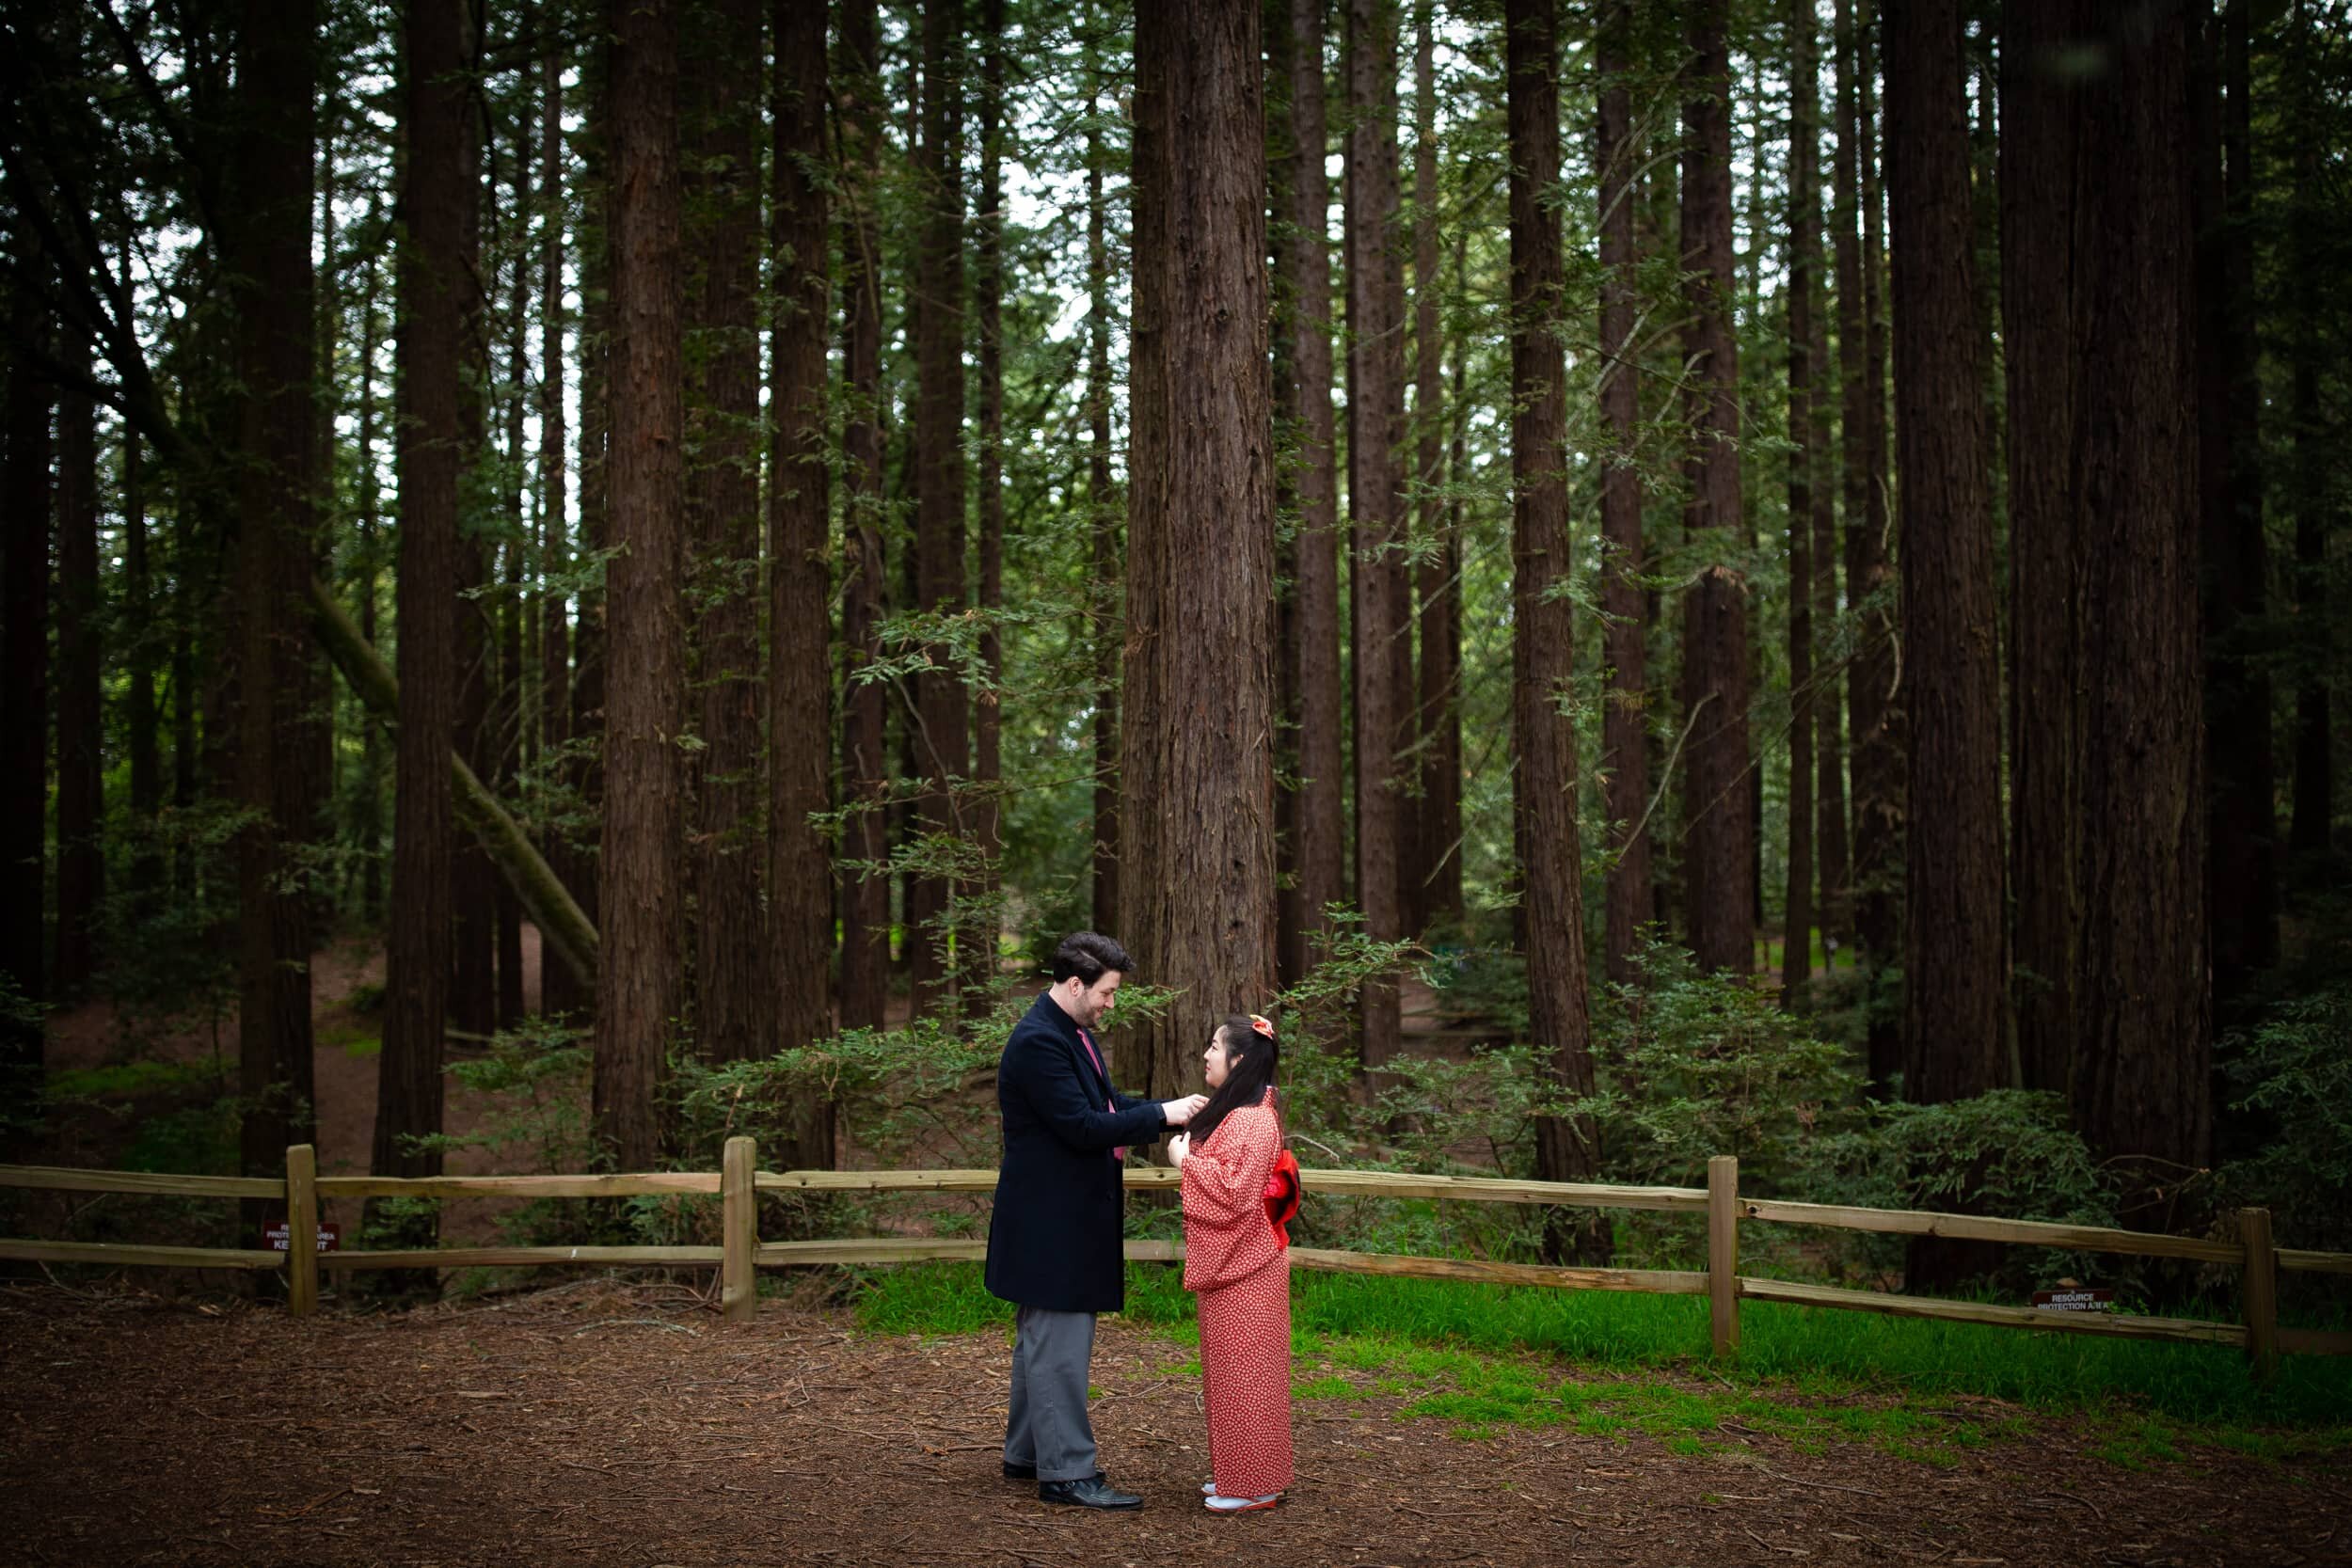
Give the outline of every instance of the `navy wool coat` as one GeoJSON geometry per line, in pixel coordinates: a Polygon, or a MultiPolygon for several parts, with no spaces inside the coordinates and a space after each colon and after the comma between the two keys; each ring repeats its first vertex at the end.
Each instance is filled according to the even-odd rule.
{"type": "Polygon", "coordinates": [[[988,1239],[985,1283],[992,1294],[1021,1305],[1048,1310],[1113,1312],[1123,1307],[1122,1180],[1113,1148],[1152,1143],[1166,1130],[1158,1102],[1117,1094],[1080,1039],[1077,1025],[1049,994],[1041,994],[1010,1036],[999,1063],[998,1085],[1004,1151],[988,1239]]]}

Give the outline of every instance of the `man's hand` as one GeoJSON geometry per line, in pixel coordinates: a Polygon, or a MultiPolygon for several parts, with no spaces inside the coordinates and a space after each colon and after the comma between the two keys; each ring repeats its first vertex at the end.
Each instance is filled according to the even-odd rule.
{"type": "Polygon", "coordinates": [[[1164,1120],[1168,1125],[1180,1127],[1187,1124],[1207,1103],[1207,1096],[1200,1094],[1194,1094],[1182,1099],[1163,1102],[1160,1107],[1164,1120]]]}

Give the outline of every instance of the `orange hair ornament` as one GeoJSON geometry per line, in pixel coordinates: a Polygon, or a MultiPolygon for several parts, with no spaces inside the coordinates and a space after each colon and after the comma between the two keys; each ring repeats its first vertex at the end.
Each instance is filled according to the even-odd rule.
{"type": "Polygon", "coordinates": [[[1272,1022],[1262,1015],[1252,1013],[1248,1015],[1248,1021],[1253,1031],[1261,1036],[1270,1038],[1274,1038],[1275,1031],[1272,1022]]]}

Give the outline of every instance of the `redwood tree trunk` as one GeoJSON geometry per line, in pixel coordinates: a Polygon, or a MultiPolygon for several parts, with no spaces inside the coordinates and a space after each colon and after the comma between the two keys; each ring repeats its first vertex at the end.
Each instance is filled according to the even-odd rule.
{"type": "Polygon", "coordinates": [[[2011,0],[2004,7],[1999,180],[2009,469],[2010,848],[2015,904],[2011,935],[2019,1056],[2024,1086],[2064,1093],[2070,1086],[2074,1047],[2074,967],[2082,914],[2078,881],[2080,732],[2074,437],[2081,394],[2072,271],[2081,244],[2078,85],[2061,64],[2083,34],[2081,8],[2073,0],[2011,0]]]}
{"type": "MultiPolygon", "coordinates": [[[[47,630],[51,587],[50,432],[54,390],[21,356],[8,363],[5,495],[6,558],[0,568],[0,634],[5,635],[8,677],[0,687],[0,742],[20,765],[5,770],[5,809],[0,811],[0,973],[23,1000],[38,1004],[49,995],[44,937],[49,657],[47,630]]],[[[40,1088],[46,1032],[37,1018],[14,1007],[0,1019],[0,1062],[13,1103],[24,1103],[40,1088]]]]}
{"type": "Polygon", "coordinates": [[[1912,812],[1906,842],[1904,1091],[1912,1101],[1938,1102],[1972,1097],[2006,1084],[2000,840],[1997,633],[1993,594],[1993,530],[1984,467],[1965,76],[1959,0],[1913,0],[1889,11],[1886,36],[1888,183],[1894,228],[1894,341],[1902,524],[1901,580],[1912,812]]]}
{"type": "MultiPolygon", "coordinates": [[[[1395,0],[1349,0],[1346,70],[1351,120],[1347,135],[1349,498],[1352,519],[1351,596],[1353,600],[1357,891],[1367,937],[1391,942],[1404,935],[1399,850],[1409,808],[1399,753],[1411,721],[1409,695],[1398,677],[1397,646],[1409,636],[1403,552],[1405,518],[1397,450],[1403,424],[1403,324],[1401,288],[1391,287],[1401,200],[1395,121],[1398,22],[1395,0]]],[[[1387,1062],[1399,1049],[1398,987],[1384,978],[1364,985],[1360,1002],[1360,1060],[1369,1068],[1387,1062]]]]}
{"type": "Polygon", "coordinates": [[[844,663],[840,751],[845,805],[859,807],[844,823],[840,884],[842,939],[837,1021],[842,1028],[879,1028],[883,1021],[890,919],[888,877],[884,871],[887,784],[885,685],[856,680],[856,672],[880,655],[879,626],[886,594],[882,544],[881,230],[874,204],[879,200],[882,85],[879,74],[880,22],[876,0],[846,0],[840,13],[839,117],[845,192],[842,349],[848,396],[843,435],[847,490],[841,599],[841,637],[844,663]]]}
{"type": "Polygon", "coordinates": [[[1781,1001],[1786,1007],[1801,1006],[1809,991],[1811,942],[1815,913],[1814,873],[1816,698],[1813,662],[1814,493],[1819,451],[1811,440],[1817,375],[1815,318],[1820,261],[1818,172],[1818,22],[1811,0],[1792,0],[1788,12],[1792,70],[1789,156],[1788,320],[1788,649],[1791,703],[1786,895],[1784,908],[1781,1001]]]}
{"type": "MultiPolygon", "coordinates": [[[[564,750],[571,736],[571,643],[564,594],[555,579],[569,570],[564,362],[562,52],[551,46],[542,61],[541,168],[540,184],[543,210],[540,263],[541,323],[539,430],[541,563],[544,580],[540,609],[540,737],[544,753],[550,759],[564,750]]],[[[542,961],[540,1010],[550,1015],[577,1007],[580,987],[565,965],[542,961]]],[[[559,830],[549,829],[541,837],[550,868],[571,885],[573,850],[559,830]]]]}
{"type": "MultiPolygon", "coordinates": [[[[465,311],[461,207],[476,198],[466,158],[469,90],[462,75],[469,51],[466,10],[449,0],[412,0],[405,22],[405,113],[410,213],[398,260],[398,349],[403,418],[396,422],[400,483],[395,610],[401,630],[396,657],[402,697],[395,743],[394,829],[383,1039],[370,1169],[384,1175],[433,1175],[441,1171],[441,1152],[412,1141],[442,1131],[442,1064],[450,983],[452,893],[449,854],[453,832],[449,758],[454,737],[455,561],[459,481],[460,337],[465,311]]],[[[395,1226],[405,1244],[432,1245],[437,1220],[428,1212],[400,1217],[395,1226]]],[[[413,1280],[430,1290],[431,1275],[413,1280]]]]}
{"type": "MultiPolygon", "coordinates": [[[[773,1043],[788,1050],[826,1035],[832,951],[831,869],[825,835],[810,818],[830,805],[827,447],[825,408],[830,294],[827,196],[815,171],[824,166],[827,60],[823,8],[777,0],[771,10],[778,69],[772,166],[777,172],[771,250],[783,273],[772,342],[771,399],[778,417],[771,491],[770,657],[768,672],[771,795],[768,870],[773,945],[768,956],[773,1043]]],[[[833,1107],[819,1095],[794,1107],[791,1148],[773,1154],[797,1168],[831,1168],[834,1163],[833,1107]]]]}
{"type": "Polygon", "coordinates": [[[1274,977],[1275,848],[1272,831],[1273,472],[1264,203],[1265,164],[1259,6],[1255,0],[1174,0],[1138,9],[1136,27],[1135,205],[1126,721],[1122,735],[1127,930],[1144,978],[1184,992],[1177,1013],[1129,1052],[1120,1081],[1129,1091],[1168,1098],[1195,1082],[1200,1019],[1270,994],[1274,977]]]}
{"type": "MultiPolygon", "coordinates": [[[[761,769],[764,684],[759,647],[760,500],[754,432],[759,418],[758,286],[761,240],[757,145],[762,22],[760,0],[723,0],[699,11],[683,42],[680,117],[687,147],[685,190],[686,341],[691,343],[686,508],[696,614],[691,629],[693,677],[703,748],[695,757],[692,850],[695,1049],[705,1059],[720,1063],[765,1057],[783,1040],[772,1003],[761,885],[766,784],[761,769]]],[[[772,901],[768,911],[796,920],[830,915],[830,896],[820,896],[811,911],[772,901]]],[[[794,656],[808,659],[807,628],[778,624],[780,637],[801,633],[794,656]]],[[[811,749],[808,731],[778,731],[797,754],[811,749]]],[[[829,624],[820,603],[813,626],[820,639],[829,624]]],[[[825,659],[821,643],[813,657],[821,680],[825,659]]]]}
{"type": "Polygon", "coordinates": [[[1685,597],[1683,705],[1689,728],[1683,785],[1689,943],[1701,969],[1745,974],[1752,968],[1756,892],[1748,729],[1750,661],[1746,584],[1730,562],[1743,546],[1737,338],[1733,332],[1734,262],[1731,194],[1730,76],[1724,0],[1696,0],[1689,14],[1689,67],[1681,198],[1686,303],[1684,358],[1692,365],[1687,412],[1693,442],[1686,465],[1689,494],[1683,522],[1702,562],[1685,597]]]}
{"type": "Polygon", "coordinates": [[[1647,737],[1647,594],[1637,579],[1645,563],[1640,475],[1633,465],[1641,383],[1632,349],[1638,309],[1631,270],[1638,258],[1635,223],[1639,150],[1632,123],[1630,6],[1618,0],[1602,18],[1598,59],[1599,89],[1596,154],[1600,258],[1601,414],[1612,459],[1600,478],[1600,509],[1606,561],[1602,584],[1604,659],[1608,684],[1602,738],[1603,800],[1614,858],[1607,875],[1605,910],[1605,973],[1612,984],[1630,982],[1640,928],[1653,920],[1651,838],[1645,821],[1651,786],[1647,737]]]}
{"type": "Polygon", "coordinates": [[[682,769],[674,736],[686,699],[680,529],[682,397],[676,15],[666,8],[615,0],[609,9],[613,177],[609,207],[612,252],[608,499],[612,557],[608,576],[605,781],[601,850],[601,952],[593,1095],[596,1136],[621,1170],[651,1169],[660,1146],[659,1098],[672,1029],[684,1001],[680,869],[683,832],[682,769]]]}
{"type": "MultiPolygon", "coordinates": [[[[962,120],[964,27],[961,0],[926,0],[923,8],[923,137],[915,165],[921,218],[914,311],[917,391],[915,417],[916,479],[915,566],[917,605],[934,614],[961,614],[968,605],[962,436],[965,411],[962,120]]],[[[961,878],[937,863],[946,855],[960,861],[976,829],[965,786],[971,760],[968,692],[939,649],[932,650],[940,668],[917,675],[917,755],[927,784],[919,802],[920,830],[930,838],[932,871],[911,883],[908,928],[914,949],[914,980],[916,1009],[952,1015],[958,1006],[958,972],[970,958],[959,911],[966,890],[961,878]]]]}
{"type": "Polygon", "coordinates": [[[2132,1226],[2166,1229],[2175,1221],[2180,1171],[2203,1167],[2210,1150],[2211,1085],[2203,879],[2202,718],[2196,597],[2198,492],[2194,410],[2186,21],[2179,10],[2112,20],[2101,32],[2114,70],[2082,93],[2080,167],[2094,172],[2084,194],[2089,241],[2078,260],[2075,353],[2081,356],[2083,406],[2076,442],[2080,688],[2084,694],[2080,819],[2098,830],[2084,835],[2080,863],[2084,915],[2075,965],[2078,1057],[2073,1078],[2076,1117],[2089,1143],[2103,1158],[2133,1160],[2121,1210],[2132,1226]]]}
{"type": "Polygon", "coordinates": [[[1295,470],[1297,515],[1294,597],[1295,664],[1287,683],[1297,700],[1299,788],[1295,849],[1299,925],[1295,945],[1283,960],[1286,978],[1303,974],[1313,958],[1312,936],[1328,928],[1325,909],[1346,896],[1343,681],[1340,653],[1336,443],[1330,311],[1332,290],[1327,232],[1329,185],[1324,154],[1328,144],[1326,106],[1324,7],[1319,0],[1288,0],[1291,142],[1299,150],[1284,228],[1277,239],[1277,259],[1293,296],[1298,448],[1295,470]]]}
{"type": "Polygon", "coordinates": [[[1119,508],[1112,479],[1111,444],[1112,375],[1109,340],[1114,304],[1110,292],[1104,180],[1104,156],[1098,124],[1103,106],[1098,93],[1087,134],[1088,254],[1089,301],[1088,388],[1089,540],[1092,570],[1089,584],[1090,637],[1094,684],[1091,908],[1094,929],[1116,933],[1121,924],[1120,883],[1120,563],[1119,508]]]}
{"type": "Polygon", "coordinates": [[[1408,903],[1410,930],[1424,932],[1434,919],[1458,924],[1462,911],[1459,788],[1461,743],[1458,705],[1460,639],[1453,587],[1459,569],[1459,549],[1442,492],[1446,429],[1441,391],[1443,340],[1439,320],[1443,288],[1439,274],[1437,99],[1431,4],[1417,6],[1414,311],[1417,531],[1427,549],[1416,569],[1420,658],[1417,701],[1419,782],[1408,903]]]}
{"type": "Polygon", "coordinates": [[[252,816],[239,841],[241,1169],[247,1175],[283,1174],[286,1147],[314,1137],[310,959],[313,911],[298,848],[316,833],[317,783],[308,761],[318,719],[310,699],[311,649],[304,597],[314,547],[316,319],[312,309],[311,208],[316,122],[311,8],[298,0],[293,7],[250,7],[240,41],[240,187],[230,240],[234,251],[242,379],[237,550],[240,800],[252,816]]]}
{"type": "MultiPolygon", "coordinates": [[[[69,388],[61,398],[57,432],[57,564],[56,603],[58,683],[56,698],[57,837],[57,990],[62,996],[77,996],[89,984],[99,961],[95,924],[103,892],[102,645],[103,609],[99,553],[97,451],[94,404],[88,393],[69,388]]],[[[68,362],[87,373],[88,345],[76,333],[68,362]]]]}
{"type": "MultiPolygon", "coordinates": [[[[1595,1085],[1585,971],[1577,803],[1579,784],[1573,721],[1561,707],[1572,686],[1574,647],[1568,598],[1552,591],[1573,572],[1566,475],[1565,364],[1559,336],[1564,271],[1558,207],[1548,198],[1560,180],[1558,9],[1545,0],[1511,0],[1505,11],[1512,294],[1513,635],[1513,726],[1519,752],[1513,803],[1525,861],[1522,875],[1531,1032],[1549,1071],[1551,1094],[1589,1096],[1595,1085]]],[[[1550,1115],[1537,1120],[1537,1177],[1549,1180],[1589,1180],[1599,1168],[1597,1130],[1589,1115],[1550,1115]]],[[[1544,1248],[1549,1259],[1605,1260],[1609,1233],[1587,1210],[1549,1209],[1544,1248]]]]}

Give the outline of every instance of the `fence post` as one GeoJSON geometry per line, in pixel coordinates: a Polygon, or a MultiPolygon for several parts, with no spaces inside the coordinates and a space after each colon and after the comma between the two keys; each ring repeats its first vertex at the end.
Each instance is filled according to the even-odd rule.
{"type": "Polygon", "coordinates": [[[286,1155],[288,1248],[285,1267],[290,1313],[297,1317],[310,1315],[316,1308],[318,1289],[317,1252],[318,1212],[314,1145],[303,1144],[289,1147],[286,1155]]]}
{"type": "Polygon", "coordinates": [[[2266,1381],[2275,1373],[2277,1359],[2277,1257],[2273,1243],[2271,1215],[2265,1208],[2249,1208],[2238,1210],[2238,1227],[2244,1252],[2242,1294],[2247,1353],[2253,1377],[2259,1382],[2266,1381]]]}
{"type": "Polygon", "coordinates": [[[1711,1156],[1708,1170],[1708,1273],[1712,1349],[1718,1356],[1734,1353],[1739,1346],[1738,1289],[1738,1161],[1736,1156],[1711,1156]]]}
{"type": "Polygon", "coordinates": [[[755,1138],[740,1135],[728,1138],[723,1147],[722,1180],[723,1217],[722,1310],[726,1319],[744,1322],[754,1317],[756,1304],[755,1265],[757,1244],[755,1172],[756,1149],[755,1138]]]}

